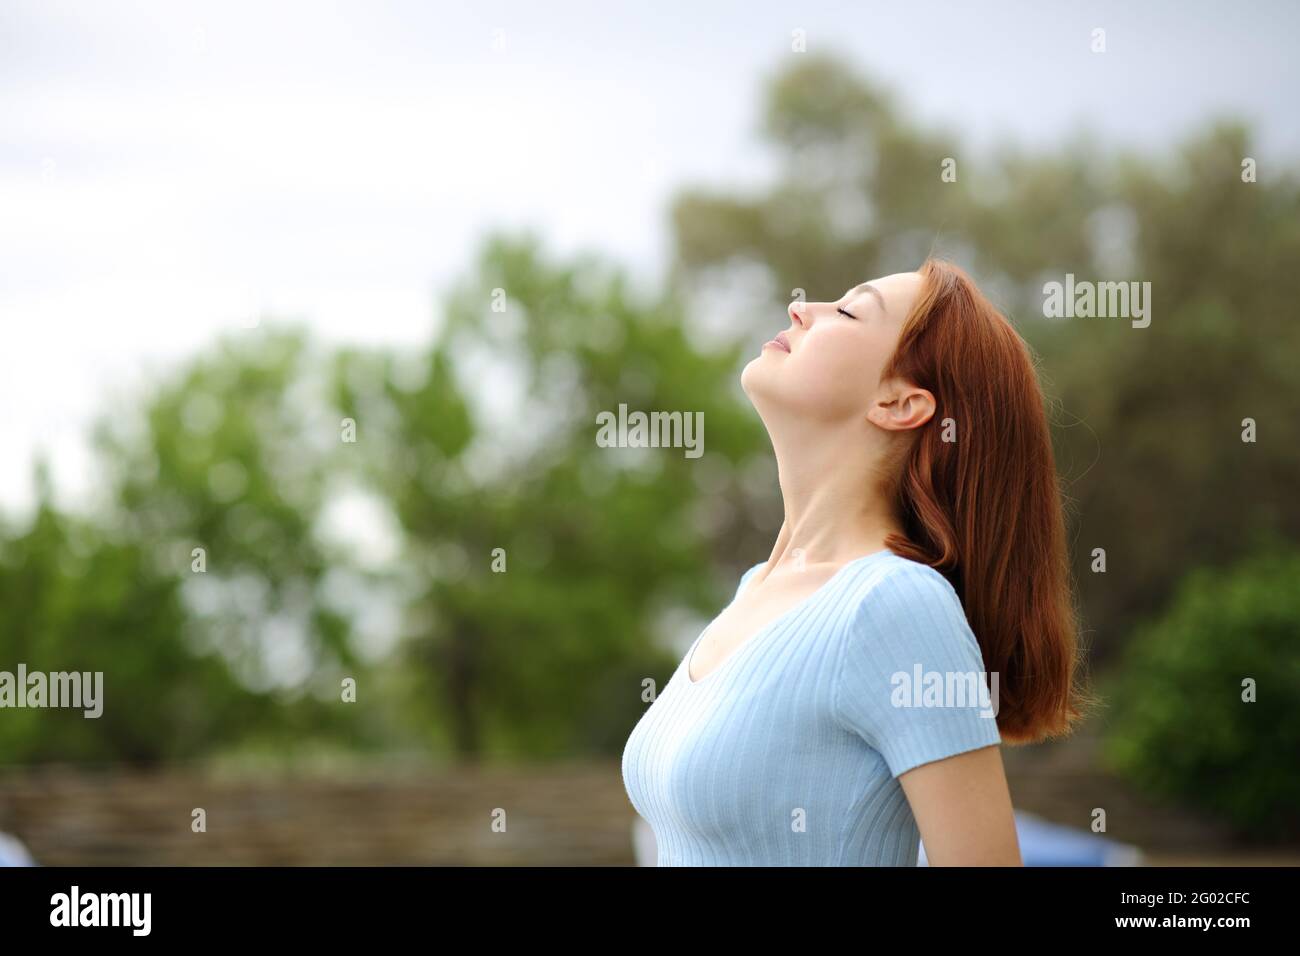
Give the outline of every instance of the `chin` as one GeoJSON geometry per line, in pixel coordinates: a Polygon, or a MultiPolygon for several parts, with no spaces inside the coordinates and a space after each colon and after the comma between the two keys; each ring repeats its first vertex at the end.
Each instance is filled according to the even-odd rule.
{"type": "Polygon", "coordinates": [[[773,380],[772,369],[759,357],[747,364],[741,373],[740,380],[742,388],[752,405],[761,417],[768,411],[783,404],[778,383],[773,380]]]}
{"type": "Polygon", "coordinates": [[[755,387],[762,388],[762,382],[766,377],[762,368],[764,356],[758,356],[745,365],[740,376],[740,383],[744,391],[752,397],[755,387]]]}

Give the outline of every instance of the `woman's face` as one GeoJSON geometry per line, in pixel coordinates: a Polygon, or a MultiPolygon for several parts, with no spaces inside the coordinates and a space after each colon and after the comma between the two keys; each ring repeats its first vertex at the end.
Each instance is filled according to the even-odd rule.
{"type": "Polygon", "coordinates": [[[862,418],[869,410],[881,384],[881,372],[893,353],[905,320],[922,286],[922,276],[915,272],[903,272],[875,279],[849,290],[836,302],[792,303],[788,310],[792,325],[762,347],[762,353],[743,369],[741,384],[761,414],[766,407],[829,423],[862,418]]]}

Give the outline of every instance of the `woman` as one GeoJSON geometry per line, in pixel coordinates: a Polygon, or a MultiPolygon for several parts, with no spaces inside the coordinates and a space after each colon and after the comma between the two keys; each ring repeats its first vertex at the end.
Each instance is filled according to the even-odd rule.
{"type": "Polygon", "coordinates": [[[1077,649],[1060,499],[1043,401],[1029,351],[1017,333],[957,266],[930,258],[918,272],[890,275],[856,287],[836,302],[792,304],[790,322],[743,371],[741,383],[767,428],[776,456],[786,517],[769,559],[745,572],[733,600],[702,633],[628,738],[621,767],[631,803],[654,829],[660,865],[916,865],[921,840],[930,865],[1021,865],[1012,808],[998,743],[1031,741],[1066,733],[1087,702],[1075,686],[1077,649]]]}

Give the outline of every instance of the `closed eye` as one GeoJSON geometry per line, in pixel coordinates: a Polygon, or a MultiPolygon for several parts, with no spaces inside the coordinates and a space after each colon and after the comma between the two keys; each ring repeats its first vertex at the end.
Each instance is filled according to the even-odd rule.
{"type": "Polygon", "coordinates": [[[842,308],[837,308],[837,312],[846,316],[852,319],[856,320],[856,316],[853,315],[842,308]]]}

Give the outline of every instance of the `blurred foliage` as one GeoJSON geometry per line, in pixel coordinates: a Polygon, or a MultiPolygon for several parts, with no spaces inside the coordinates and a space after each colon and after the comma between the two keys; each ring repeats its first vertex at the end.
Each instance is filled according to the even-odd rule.
{"type": "Polygon", "coordinates": [[[311,374],[324,358],[310,350],[304,333],[270,328],[220,340],[213,352],[175,371],[145,394],[138,414],[128,409],[103,417],[96,430],[112,527],[123,536],[149,543],[163,571],[186,574],[205,643],[227,656],[245,682],[264,689],[275,683],[269,658],[279,654],[281,668],[292,646],[301,672],[319,674],[323,666],[342,667],[356,663],[345,619],[329,605],[321,591],[328,571],[343,556],[327,554],[314,534],[332,474],[340,429],[318,386],[313,396],[311,374]],[[278,624],[276,646],[269,648],[260,636],[268,620],[278,624]],[[203,549],[205,572],[191,574],[195,548],[203,549]]]}
{"type": "Polygon", "coordinates": [[[0,670],[103,672],[104,715],[86,720],[78,710],[10,710],[0,722],[0,753],[8,760],[121,760],[140,765],[199,756],[232,744],[285,754],[321,738],[363,748],[387,741],[385,727],[367,725],[369,712],[338,707],[342,676],[359,677],[347,618],[327,601],[327,574],[346,563],[320,547],[313,528],[323,504],[332,444],[310,437],[328,410],[301,393],[312,362],[302,333],[259,330],[222,342],[210,353],[178,369],[104,416],[94,432],[101,462],[101,500],[94,521],[59,512],[46,488],[29,529],[6,533],[0,545],[0,670]]]}
{"type": "Polygon", "coordinates": [[[1167,613],[1136,631],[1108,688],[1113,704],[1102,751],[1109,765],[1157,796],[1177,799],[1231,822],[1243,835],[1263,841],[1300,838],[1300,720],[1300,563],[1300,552],[1274,553],[1266,551],[1226,571],[1198,569],[1186,577],[1167,613]],[[1247,699],[1247,680],[1255,700],[1247,699]]]}
{"type": "MultiPolygon", "coordinates": [[[[869,277],[916,268],[931,251],[964,264],[1036,349],[1050,400],[1086,633],[1098,663],[1112,662],[1136,624],[1161,612],[1190,568],[1223,566],[1300,532],[1300,452],[1287,427],[1300,416],[1300,328],[1291,320],[1300,285],[1300,196],[1294,170],[1260,165],[1259,183],[1241,182],[1241,160],[1254,151],[1247,128],[1223,121],[1164,154],[1106,150],[1084,132],[1044,153],[1008,144],[986,155],[966,150],[952,131],[922,129],[882,90],[836,60],[806,55],[770,81],[760,128],[779,173],[761,192],[681,191],[670,208],[675,255],[663,288],[639,291],[624,271],[594,255],[551,260],[535,235],[491,236],[442,304],[442,321],[420,349],[324,348],[298,329],[271,326],[234,333],[105,412],[95,434],[103,478],[100,498],[73,516],[43,493],[32,520],[0,527],[0,669],[105,670],[106,713],[99,721],[56,712],[9,711],[0,722],[0,760],[163,760],[234,751],[422,751],[464,758],[616,754],[642,708],[641,681],[669,677],[681,642],[726,598],[739,571],[768,553],[782,515],[768,439],[737,385],[741,366],[786,318],[794,289],[824,300],[869,277]],[[1065,278],[1152,282],[1152,325],[1136,330],[1124,319],[1044,319],[1042,283],[1065,278]],[[629,410],[703,412],[705,456],[690,460],[681,450],[597,447],[596,413],[629,410]],[[357,680],[357,705],[340,702],[343,679],[357,680]],[[1244,417],[1258,421],[1258,442],[1241,442],[1244,417]],[[1096,547],[1107,550],[1106,573],[1089,569],[1096,547]],[[956,161],[956,182],[940,179],[946,160],[956,161]]],[[[1206,699],[1149,682],[1159,720],[1137,708],[1129,748],[1160,748],[1193,769],[1220,764],[1214,735],[1160,736],[1193,724],[1206,699]]],[[[1138,653],[1125,664],[1134,681],[1158,682],[1171,666],[1207,667],[1207,634],[1177,608],[1158,631],[1162,656],[1138,653]]],[[[1284,568],[1264,560],[1247,566],[1284,620],[1284,568]]],[[[1279,713],[1274,735],[1252,742],[1269,753],[1298,723],[1279,713]]],[[[1167,790],[1203,786],[1193,772],[1158,771],[1167,790]]],[[[1228,674],[1264,672],[1259,657],[1232,657],[1228,674]]],[[[1263,629],[1252,654],[1273,646],[1263,629]]]]}
{"type": "Polygon", "coordinates": [[[222,741],[236,726],[254,724],[267,716],[220,662],[194,658],[181,638],[185,619],[177,578],[154,573],[139,542],[115,542],[96,529],[56,512],[45,488],[29,529],[0,538],[0,601],[4,622],[4,669],[14,674],[21,662],[30,670],[104,672],[115,675],[101,690],[102,715],[87,719],[80,710],[18,708],[5,710],[0,725],[0,751],[9,762],[107,759],[143,763],[182,756],[222,741]]]}

